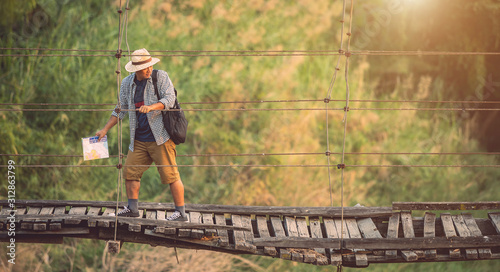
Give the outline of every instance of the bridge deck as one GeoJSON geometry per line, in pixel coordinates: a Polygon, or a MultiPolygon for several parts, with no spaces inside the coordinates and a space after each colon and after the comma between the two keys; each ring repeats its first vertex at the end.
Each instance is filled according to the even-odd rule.
{"type": "Polygon", "coordinates": [[[410,211],[393,211],[391,207],[345,207],[343,211],[344,220],[341,219],[342,209],[338,207],[257,207],[187,204],[186,208],[191,222],[169,222],[164,219],[173,211],[173,205],[161,203],[140,203],[141,218],[117,218],[109,215],[115,213],[116,203],[112,202],[26,200],[16,202],[16,213],[11,212],[8,201],[2,200],[0,204],[0,241],[8,241],[11,237],[7,234],[15,227],[15,242],[40,243],[62,243],[64,237],[113,240],[117,222],[117,241],[139,243],[160,246],[210,250],[236,254],[255,254],[317,265],[338,265],[362,267],[375,263],[455,261],[489,259],[500,259],[500,213],[490,212],[487,218],[474,218],[470,213],[441,213],[439,217],[428,211],[424,217],[413,217],[410,211]]]}

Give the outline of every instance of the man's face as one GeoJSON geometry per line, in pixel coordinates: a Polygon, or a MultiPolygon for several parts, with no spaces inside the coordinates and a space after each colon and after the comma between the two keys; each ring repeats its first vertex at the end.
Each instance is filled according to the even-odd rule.
{"type": "Polygon", "coordinates": [[[146,79],[150,77],[153,70],[153,65],[142,70],[137,71],[136,74],[137,79],[140,81],[144,79],[146,79]]]}

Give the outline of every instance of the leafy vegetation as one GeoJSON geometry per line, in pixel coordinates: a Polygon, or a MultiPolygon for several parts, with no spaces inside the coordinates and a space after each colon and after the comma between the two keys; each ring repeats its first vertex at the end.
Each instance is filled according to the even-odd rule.
{"type": "MultiPolygon", "coordinates": [[[[131,50],[145,47],[149,50],[338,50],[340,39],[342,1],[172,1],[131,1],[128,24],[128,43],[131,50]]],[[[327,128],[331,152],[342,152],[343,127],[344,103],[331,101],[328,113],[323,110],[285,111],[185,111],[190,123],[188,143],[178,146],[179,165],[327,165],[326,155],[284,156],[184,157],[189,154],[295,153],[327,151],[327,128]]],[[[326,96],[337,58],[333,55],[310,57],[163,56],[155,68],[167,70],[177,89],[184,109],[212,108],[216,109],[239,108],[271,109],[284,108],[325,108],[324,102],[232,104],[197,105],[189,102],[259,101],[307,99],[322,100],[326,96]]],[[[493,101],[497,94],[486,97],[488,90],[479,87],[484,96],[476,97],[478,75],[486,79],[491,70],[490,57],[373,57],[353,56],[350,69],[351,99],[429,100],[483,98],[493,101]],[[455,83],[456,61],[475,68],[476,75],[459,78],[467,84],[455,83]],[[452,90],[464,85],[459,94],[452,90]]],[[[331,267],[316,267],[267,258],[233,256],[184,250],[179,251],[181,265],[176,265],[173,250],[126,244],[118,257],[105,256],[103,242],[67,239],[64,245],[35,246],[19,245],[19,263],[13,270],[75,271],[122,270],[150,271],[189,270],[199,267],[221,271],[331,271],[331,267]]],[[[330,206],[329,172],[323,167],[236,167],[184,167],[180,168],[188,202],[246,205],[330,206]]],[[[477,116],[466,116],[449,111],[414,111],[350,110],[347,120],[346,152],[483,152],[488,145],[473,132],[481,123],[477,116]]],[[[479,201],[498,200],[500,189],[495,183],[500,177],[498,168],[381,167],[353,167],[345,170],[344,205],[387,206],[394,201],[479,201]]],[[[116,58],[110,57],[1,57],[0,62],[3,73],[0,77],[0,103],[116,103],[116,58]]],[[[85,49],[117,49],[118,1],[53,1],[39,0],[23,20],[7,22],[13,27],[1,36],[1,47],[85,49]]],[[[81,138],[91,136],[106,123],[113,107],[79,106],[78,108],[109,108],[111,111],[1,112],[0,146],[3,154],[49,154],[72,155],[81,153],[81,138]]],[[[413,28],[429,29],[425,22],[418,23],[419,6],[390,9],[386,1],[373,1],[371,5],[355,2],[353,48],[360,50],[498,50],[498,43],[485,38],[487,30],[492,35],[497,24],[472,37],[460,39],[462,47],[454,46],[456,39],[431,36],[431,31],[416,32],[413,28]],[[392,13],[388,23],[381,22],[377,32],[375,11],[377,7],[392,13]],[[372,35],[363,45],[355,40],[367,33],[366,26],[372,26],[372,35]],[[427,46],[414,47],[419,37],[425,37],[427,46]],[[394,33],[402,34],[395,41],[394,33]],[[404,19],[411,14],[412,22],[404,19]]],[[[18,168],[17,199],[116,200],[117,170],[109,167],[87,167],[83,168],[18,168]]],[[[498,165],[498,157],[474,155],[346,155],[346,165],[498,165]]],[[[498,261],[452,263],[373,265],[366,271],[409,270],[447,271],[492,270],[498,266],[498,261]]],[[[0,163],[4,165],[12,158],[19,165],[116,165],[117,159],[84,162],[81,158],[13,157],[1,156],[0,163]]],[[[140,201],[171,202],[169,189],[161,185],[155,167],[144,173],[140,201]]],[[[341,206],[340,172],[333,166],[330,171],[334,206],[341,206]]],[[[475,14],[488,14],[489,22],[496,22],[499,6],[487,1],[484,6],[476,3],[475,14]]],[[[352,102],[350,108],[393,107],[416,107],[422,105],[352,102]]],[[[439,26],[453,28],[458,20],[439,5],[441,13],[433,12],[433,18],[446,18],[439,26]]],[[[339,73],[331,98],[341,100],[345,98],[345,81],[339,73]]],[[[118,130],[116,126],[108,135],[111,154],[118,154],[118,130]]],[[[128,145],[128,119],[123,124],[124,151],[128,145]]],[[[465,12],[457,1],[443,1],[455,11],[465,12]]],[[[46,53],[35,49],[2,53],[46,53]]],[[[332,166],[340,163],[340,154],[331,155],[332,166]]],[[[121,73],[126,76],[123,57],[121,73]]],[[[11,106],[17,109],[39,106],[11,106]]],[[[7,188],[1,187],[0,192],[3,197],[7,188]]],[[[438,109],[450,106],[438,104],[438,109]]],[[[477,34],[472,29],[467,35],[477,34]]]]}

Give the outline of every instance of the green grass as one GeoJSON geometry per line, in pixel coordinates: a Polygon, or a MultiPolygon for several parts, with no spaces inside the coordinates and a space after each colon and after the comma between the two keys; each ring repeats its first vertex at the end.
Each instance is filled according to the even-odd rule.
{"type": "MultiPolygon", "coordinates": [[[[329,50],[338,48],[340,4],[317,0],[309,4],[267,1],[229,3],[214,1],[175,2],[171,7],[145,0],[141,5],[132,4],[128,29],[128,40],[131,50],[145,47],[149,50],[308,50],[329,50]]],[[[280,57],[163,57],[155,68],[167,70],[178,90],[180,102],[306,99],[322,99],[326,96],[337,57],[280,57]]],[[[186,111],[189,122],[189,142],[178,147],[178,154],[203,154],[325,152],[327,148],[325,111],[192,112],[186,111]]],[[[306,168],[195,167],[180,169],[188,202],[244,205],[330,206],[328,170],[324,168],[306,168]]],[[[494,168],[370,168],[346,168],[344,184],[344,205],[387,206],[394,201],[463,201],[498,200],[500,189],[494,182],[500,178],[500,173],[494,168]]],[[[0,78],[0,103],[114,103],[116,99],[116,59],[112,57],[1,58],[4,73],[0,78]]],[[[375,111],[350,110],[347,121],[346,152],[467,152],[484,151],[460,118],[452,112],[375,111]]],[[[0,112],[2,153],[81,155],[81,138],[93,135],[108,120],[112,107],[109,112],[0,112]]],[[[117,6],[106,1],[66,1],[61,7],[49,1],[40,1],[52,21],[33,36],[0,40],[3,46],[52,48],[117,49],[117,6]]],[[[19,168],[16,192],[19,199],[116,200],[116,168],[19,168]]],[[[113,264],[113,270],[102,263],[103,242],[68,239],[64,245],[36,246],[33,256],[23,255],[25,270],[38,267],[46,271],[67,271],[72,267],[75,271],[124,270],[138,262],[135,255],[146,256],[166,253],[169,265],[176,259],[169,250],[126,244],[122,253],[106,264],[113,264]]],[[[441,99],[444,84],[435,79],[414,78],[409,73],[395,89],[381,94],[373,92],[378,80],[365,76],[369,69],[380,69],[363,58],[357,57],[351,61],[350,76],[351,99],[441,99]]],[[[495,156],[377,155],[346,155],[346,165],[425,165],[498,164],[495,156]]],[[[286,271],[331,271],[333,267],[319,267],[245,255],[245,260],[214,254],[214,258],[229,271],[286,271]]],[[[178,157],[178,163],[185,165],[226,164],[327,164],[326,156],[232,157],[178,157]]],[[[371,265],[365,271],[470,271],[492,271],[499,261],[448,263],[371,265]]],[[[171,202],[169,189],[161,185],[155,167],[145,173],[141,189],[141,201],[171,202]]],[[[325,108],[324,102],[282,103],[184,105],[184,109],[203,108],[325,108]]],[[[14,157],[17,164],[62,164],[81,165],[118,164],[118,159],[85,162],[80,158],[14,157]]],[[[328,116],[330,152],[342,152],[343,111],[331,110],[328,116]]],[[[340,206],[341,186],[339,169],[331,168],[334,205],[340,206]]],[[[342,66],[333,90],[332,99],[345,99],[345,84],[342,66]]],[[[118,154],[118,131],[116,127],[108,133],[111,154],[118,154]]],[[[123,127],[123,148],[126,153],[129,138],[127,117],[123,127]]],[[[185,264],[196,264],[196,253],[184,250],[185,264]]],[[[393,105],[351,103],[350,107],[389,107],[393,105]]],[[[330,102],[330,108],[344,108],[344,102],[330,102]]],[[[340,155],[332,155],[332,165],[340,164],[340,155]]],[[[1,164],[12,158],[0,157],[1,164]]],[[[0,192],[4,196],[7,188],[1,187],[0,192]]],[[[122,77],[129,74],[122,68],[122,77]]],[[[19,245],[22,251],[28,245],[19,245]]],[[[208,261],[209,257],[200,253],[208,261]]]]}

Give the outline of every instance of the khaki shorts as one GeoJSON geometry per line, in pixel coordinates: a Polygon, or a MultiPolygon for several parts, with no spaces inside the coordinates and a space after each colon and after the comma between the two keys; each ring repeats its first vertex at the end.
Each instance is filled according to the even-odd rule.
{"type": "MultiPolygon", "coordinates": [[[[125,180],[135,180],[140,181],[143,174],[153,162],[157,165],[176,165],[176,147],[172,140],[169,140],[165,143],[161,145],[157,145],[156,142],[143,142],[135,140],[134,143],[134,150],[133,152],[129,150],[124,167],[125,175],[125,180]],[[149,165],[146,167],[129,167],[126,165],[149,165]]],[[[177,167],[170,167],[158,167],[158,171],[160,175],[162,184],[170,184],[179,180],[180,180],[180,175],[177,167]]]]}

